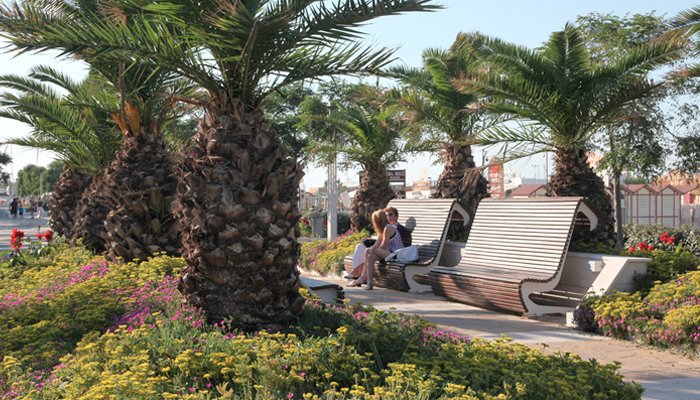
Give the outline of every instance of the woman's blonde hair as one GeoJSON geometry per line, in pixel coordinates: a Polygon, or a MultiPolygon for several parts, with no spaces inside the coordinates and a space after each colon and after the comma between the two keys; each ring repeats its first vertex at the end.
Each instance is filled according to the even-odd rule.
{"type": "Polygon", "coordinates": [[[381,237],[383,234],[385,226],[389,224],[388,219],[384,210],[378,210],[373,213],[371,217],[373,226],[377,235],[381,237]]]}

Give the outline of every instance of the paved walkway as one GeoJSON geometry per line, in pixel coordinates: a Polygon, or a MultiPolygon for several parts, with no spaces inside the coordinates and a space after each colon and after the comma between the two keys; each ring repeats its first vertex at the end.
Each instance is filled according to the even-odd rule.
{"type": "MultiPolygon", "coordinates": [[[[678,354],[637,345],[630,342],[581,333],[565,326],[564,317],[548,316],[541,319],[532,319],[499,313],[445,300],[432,294],[413,294],[378,288],[371,291],[345,287],[346,296],[351,302],[371,305],[378,309],[419,315],[443,327],[472,337],[493,338],[505,335],[519,342],[542,350],[548,354],[555,352],[568,352],[577,354],[584,359],[595,359],[601,363],[621,362],[620,372],[628,379],[642,384],[646,388],[643,400],[700,400],[700,360],[693,360],[678,354]]],[[[324,279],[338,284],[347,285],[344,279],[324,279]]]]}

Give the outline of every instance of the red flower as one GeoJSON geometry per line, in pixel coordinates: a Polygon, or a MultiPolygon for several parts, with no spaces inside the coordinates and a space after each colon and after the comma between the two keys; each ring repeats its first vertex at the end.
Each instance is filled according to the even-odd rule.
{"type": "Polygon", "coordinates": [[[36,234],[37,239],[41,240],[43,238],[43,234],[39,233],[36,234]]]}
{"type": "Polygon", "coordinates": [[[19,230],[18,228],[14,228],[11,233],[11,237],[10,244],[14,251],[19,252],[22,246],[22,242],[21,241],[24,236],[25,236],[24,232],[19,230]]]}
{"type": "Polygon", "coordinates": [[[46,230],[43,235],[47,242],[50,242],[53,238],[53,232],[50,230],[46,230]]]}
{"type": "Polygon", "coordinates": [[[21,231],[17,228],[13,228],[11,235],[11,239],[20,239],[24,238],[25,235],[23,231],[21,231]]]}
{"type": "Polygon", "coordinates": [[[662,243],[669,245],[671,245],[675,244],[675,236],[671,236],[666,232],[664,232],[660,234],[659,239],[662,243]]]}
{"type": "Polygon", "coordinates": [[[630,246],[628,250],[630,252],[634,252],[636,250],[635,246],[630,246]]]}
{"type": "Polygon", "coordinates": [[[10,241],[11,246],[15,252],[19,252],[23,244],[22,245],[21,239],[17,238],[15,238],[10,241]]]}

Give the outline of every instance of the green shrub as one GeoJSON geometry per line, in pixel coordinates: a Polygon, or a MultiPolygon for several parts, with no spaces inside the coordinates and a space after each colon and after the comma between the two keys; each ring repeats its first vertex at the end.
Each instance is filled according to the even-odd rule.
{"type": "MultiPolygon", "coordinates": [[[[301,219],[300,217],[299,225],[302,237],[311,237],[312,232],[311,231],[310,218],[323,218],[324,222],[323,227],[323,232],[322,236],[326,237],[327,223],[326,225],[327,217],[327,212],[312,211],[310,210],[303,213],[301,219]]],[[[347,234],[351,228],[351,222],[349,213],[345,212],[339,212],[337,216],[337,224],[336,235],[342,235],[347,234]]]]}
{"type": "Polygon", "coordinates": [[[657,250],[641,252],[637,251],[628,254],[641,257],[648,257],[652,259],[647,266],[647,273],[643,275],[639,275],[635,276],[635,282],[636,290],[640,292],[643,296],[647,294],[655,284],[668,282],[680,275],[697,269],[700,264],[700,259],[691,253],[683,251],[675,252],[657,250]]]}
{"type": "Polygon", "coordinates": [[[345,256],[353,254],[356,245],[363,239],[369,237],[368,233],[364,231],[359,233],[350,233],[339,236],[331,242],[320,240],[303,243],[301,246],[301,254],[299,260],[299,264],[300,268],[316,272],[322,275],[333,274],[339,275],[344,270],[343,261],[345,256]]]}

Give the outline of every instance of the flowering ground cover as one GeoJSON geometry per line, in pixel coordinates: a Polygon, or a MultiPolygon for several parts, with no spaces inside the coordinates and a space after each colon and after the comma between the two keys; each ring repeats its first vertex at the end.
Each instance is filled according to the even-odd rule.
{"type": "Polygon", "coordinates": [[[301,247],[301,255],[299,261],[299,266],[305,270],[314,271],[322,275],[333,274],[339,275],[344,271],[343,260],[345,256],[353,254],[356,245],[362,240],[371,236],[367,231],[355,233],[349,231],[344,234],[337,237],[332,241],[319,240],[303,243],[301,247]]]}
{"type": "Polygon", "coordinates": [[[698,269],[700,258],[685,248],[688,238],[696,234],[692,230],[669,232],[652,227],[633,231],[637,238],[626,250],[624,254],[651,258],[646,275],[636,278],[637,289],[636,293],[614,293],[609,295],[587,297],[576,310],[575,317],[579,329],[591,332],[598,332],[611,337],[635,341],[660,347],[678,350],[695,357],[700,356],[700,273],[698,269]],[[656,237],[646,235],[650,230],[659,235],[656,237]],[[686,237],[686,242],[682,242],[679,238],[686,237]]]}
{"type": "Polygon", "coordinates": [[[676,349],[695,357],[700,356],[700,271],[694,271],[680,276],[668,282],[656,284],[644,298],[641,293],[616,293],[606,296],[589,298],[577,312],[577,323],[585,330],[598,331],[607,336],[636,341],[664,348],[676,349]]]}
{"type": "Polygon", "coordinates": [[[177,289],[177,275],[184,262],[180,258],[158,257],[139,264],[111,263],[84,254],[82,262],[67,266],[66,261],[82,251],[65,247],[52,254],[57,266],[29,263],[20,277],[2,280],[3,307],[0,311],[0,398],[93,399],[111,398],[146,399],[452,399],[639,399],[642,391],[640,385],[624,382],[615,364],[603,365],[568,354],[545,356],[540,352],[504,339],[492,341],[474,340],[437,328],[420,318],[388,313],[359,306],[326,306],[310,298],[296,325],[269,331],[245,333],[229,329],[225,321],[212,325],[207,324],[201,310],[184,303],[177,289]]]}

